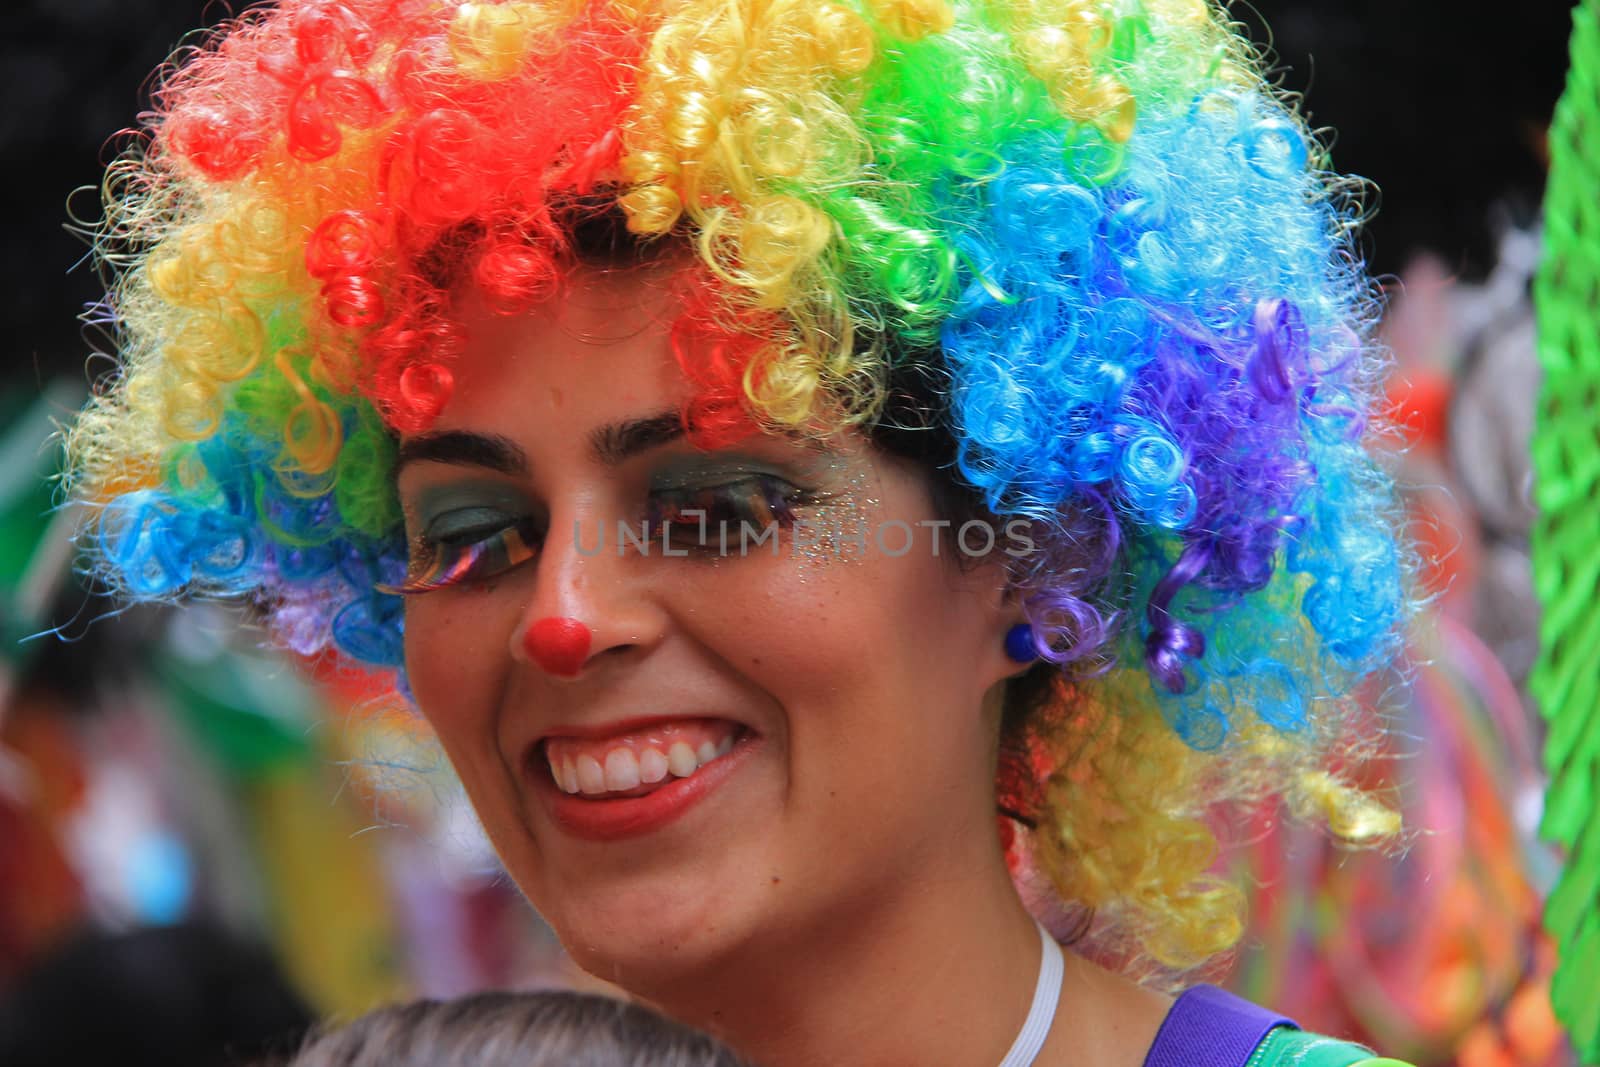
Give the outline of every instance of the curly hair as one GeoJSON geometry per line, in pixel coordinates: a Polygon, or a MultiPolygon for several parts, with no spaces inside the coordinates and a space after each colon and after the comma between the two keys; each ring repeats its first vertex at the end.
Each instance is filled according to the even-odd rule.
{"type": "Polygon", "coordinates": [[[865,431],[888,449],[914,452],[972,508],[1031,521],[1036,549],[1014,572],[1045,666],[1020,713],[1053,756],[1032,759],[1040,808],[1036,853],[1064,895],[1112,915],[1150,955],[1181,967],[1237,937],[1237,893],[1206,873],[1217,847],[1204,810],[1219,797],[1272,788],[1354,840],[1393,833],[1396,820],[1328,767],[1344,733],[1348,693],[1393,653],[1409,604],[1392,487],[1363,444],[1375,411],[1374,299],[1352,241],[1358,207],[1293,108],[1265,83],[1257,60],[1209,0],[595,0],[287,0],[246,14],[173,60],[133,149],[109,170],[99,248],[113,272],[123,371],[71,430],[75,490],[100,509],[93,548],[107,575],[132,597],[245,593],[264,606],[283,643],[401,670],[401,582],[407,553],[391,478],[397,435],[426,428],[448,400],[464,333],[454,309],[464,285],[508,315],[548,298],[592,247],[592,223],[619,212],[636,242],[682,248],[695,262],[694,288],[673,328],[673,350],[696,395],[683,416],[694,440],[709,446],[763,429],[865,431]]]}

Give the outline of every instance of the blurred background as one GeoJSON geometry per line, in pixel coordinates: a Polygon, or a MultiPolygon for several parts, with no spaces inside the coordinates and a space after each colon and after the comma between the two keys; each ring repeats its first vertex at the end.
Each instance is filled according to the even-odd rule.
{"type": "MultiPolygon", "coordinates": [[[[374,681],[276,657],[226,611],[119,611],[72,577],[69,518],[52,509],[52,419],[67,418],[108,363],[109,338],[78,318],[102,293],[72,221],[97,216],[99,172],[146,101],[149,74],[193,28],[228,16],[225,5],[187,0],[13,0],[4,21],[0,147],[24,195],[0,264],[9,346],[0,386],[0,1054],[5,1063],[221,1064],[287,1043],[315,1016],[354,1014],[390,997],[587,983],[501,874],[418,720],[374,681]]],[[[1349,855],[1263,811],[1233,828],[1229,864],[1258,887],[1251,931],[1237,959],[1215,977],[1319,1030],[1366,1041],[1422,1067],[1556,1067],[1572,1062],[1550,1018],[1545,991],[1551,956],[1538,931],[1538,908],[1556,859],[1534,836],[1540,810],[1539,732],[1522,688],[1535,653],[1537,613],[1528,565],[1528,439],[1537,381],[1529,282],[1538,261],[1546,128],[1564,79],[1571,8],[1558,0],[1529,0],[1510,18],[1474,18],[1446,0],[1261,0],[1233,8],[1315,128],[1329,128],[1336,167],[1371,181],[1363,254],[1390,294],[1383,333],[1396,356],[1389,391],[1401,429],[1391,443],[1429,564],[1423,577],[1435,599],[1404,666],[1367,700],[1393,727],[1391,749],[1371,773],[1399,791],[1418,835],[1400,856],[1349,855]]]]}

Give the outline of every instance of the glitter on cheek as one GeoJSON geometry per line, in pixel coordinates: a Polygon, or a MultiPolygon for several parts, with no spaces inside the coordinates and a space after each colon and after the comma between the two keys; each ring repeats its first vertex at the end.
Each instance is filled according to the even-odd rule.
{"type": "Polygon", "coordinates": [[[827,502],[802,515],[790,533],[790,552],[810,566],[848,561],[859,564],[874,548],[875,523],[882,511],[880,475],[865,459],[857,456],[834,459],[826,481],[830,484],[827,502]]]}

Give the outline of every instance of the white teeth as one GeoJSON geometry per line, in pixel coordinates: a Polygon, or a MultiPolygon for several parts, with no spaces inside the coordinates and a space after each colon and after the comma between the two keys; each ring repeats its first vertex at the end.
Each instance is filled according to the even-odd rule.
{"type": "Polygon", "coordinates": [[[547,754],[551,775],[558,788],[570,795],[595,795],[634,790],[642,785],[656,785],[671,776],[682,779],[691,776],[701,767],[729,753],[737,742],[731,734],[718,741],[704,741],[697,748],[686,741],[674,741],[664,753],[657,747],[643,747],[639,752],[626,745],[618,745],[606,751],[602,760],[586,753],[578,756],[547,754]]]}
{"type": "Polygon", "coordinates": [[[647,748],[639,757],[638,761],[640,777],[642,782],[652,784],[663,780],[668,774],[670,768],[668,758],[659,751],[653,748],[647,748]]]}
{"type": "Polygon", "coordinates": [[[579,793],[579,783],[576,769],[570,757],[558,762],[554,754],[547,754],[552,777],[558,788],[569,794],[579,793]]]}
{"type": "Polygon", "coordinates": [[[687,777],[693,774],[698,767],[699,761],[693,748],[685,742],[679,741],[671,745],[667,754],[668,767],[671,773],[677,777],[687,777]]]}
{"type": "Polygon", "coordinates": [[[604,772],[605,787],[610,791],[624,791],[638,787],[641,781],[639,761],[630,749],[620,747],[611,750],[606,757],[604,772]]]}
{"type": "Polygon", "coordinates": [[[586,794],[598,794],[606,791],[605,773],[599,762],[589,755],[580,755],[576,762],[576,774],[581,791],[586,794]]]}

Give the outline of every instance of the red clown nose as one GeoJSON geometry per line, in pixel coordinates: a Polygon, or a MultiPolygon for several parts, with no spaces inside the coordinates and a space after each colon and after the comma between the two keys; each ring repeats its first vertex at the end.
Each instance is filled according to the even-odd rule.
{"type": "Polygon", "coordinates": [[[579,673],[588,656],[592,638],[590,629],[579,620],[560,617],[548,617],[537,620],[529,626],[523,637],[523,645],[529,657],[548,673],[562,677],[571,677],[579,673]]]}

